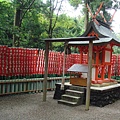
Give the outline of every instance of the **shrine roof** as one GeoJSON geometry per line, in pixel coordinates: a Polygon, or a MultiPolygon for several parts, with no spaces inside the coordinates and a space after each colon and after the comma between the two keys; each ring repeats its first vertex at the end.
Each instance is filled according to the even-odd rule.
{"type": "MultiPolygon", "coordinates": [[[[102,44],[106,43],[113,42],[116,44],[120,44],[120,41],[116,36],[114,32],[110,27],[109,25],[103,22],[99,21],[98,20],[99,24],[99,25],[92,21],[91,21],[88,26],[87,30],[85,31],[83,35],[81,35],[81,37],[86,36],[93,30],[96,34],[97,32],[98,38],[100,40],[93,41],[94,44],[102,44]]],[[[86,41],[79,41],[81,42],[75,41],[71,41],[73,42],[69,42],[69,45],[86,45],[90,42],[86,41]]]]}
{"type": "Polygon", "coordinates": [[[66,71],[71,72],[76,72],[87,73],[88,71],[88,65],[79,64],[75,64],[73,65],[66,71]]]}
{"type": "Polygon", "coordinates": [[[89,32],[93,29],[95,32],[96,33],[97,33],[99,38],[110,37],[116,39],[117,39],[117,38],[114,32],[107,23],[105,23],[101,21],[99,21],[99,25],[97,24],[93,21],[91,21],[88,26],[87,30],[85,31],[83,35],[80,36],[84,37],[82,36],[87,36],[89,32]]]}

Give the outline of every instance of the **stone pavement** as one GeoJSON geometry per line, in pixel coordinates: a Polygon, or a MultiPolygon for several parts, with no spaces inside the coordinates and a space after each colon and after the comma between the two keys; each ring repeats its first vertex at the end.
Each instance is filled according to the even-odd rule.
{"type": "Polygon", "coordinates": [[[53,97],[54,91],[51,91],[47,92],[47,100],[46,102],[42,102],[42,99],[43,93],[31,94],[10,95],[4,96],[0,96],[0,120],[120,120],[120,100],[119,100],[114,103],[101,108],[100,107],[90,106],[90,110],[89,111],[85,111],[85,105],[75,106],[77,107],[72,107],[60,104],[57,103],[57,100],[54,100],[53,97]]]}

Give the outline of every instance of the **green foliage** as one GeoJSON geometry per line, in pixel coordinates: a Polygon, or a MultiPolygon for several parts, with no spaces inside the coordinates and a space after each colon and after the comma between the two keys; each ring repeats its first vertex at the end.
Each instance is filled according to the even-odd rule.
{"type": "MultiPolygon", "coordinates": [[[[55,38],[64,38],[73,37],[77,37],[83,34],[84,30],[83,27],[84,29],[84,22],[83,18],[79,18],[75,19],[77,18],[72,18],[68,16],[67,16],[64,14],[63,14],[59,16],[56,26],[54,30],[53,35],[55,38]]],[[[63,51],[64,46],[63,43],[53,43],[53,49],[57,51],[63,51]]]]}
{"type": "Polygon", "coordinates": [[[114,46],[113,49],[113,54],[120,54],[120,47],[116,46],[114,46]]]}
{"type": "Polygon", "coordinates": [[[54,31],[55,31],[55,33],[54,37],[60,37],[58,38],[67,37],[75,37],[80,36],[83,32],[84,23],[83,18],[73,18],[69,17],[64,14],[63,14],[61,15],[60,15],[54,31]]]}
{"type": "Polygon", "coordinates": [[[83,3],[82,2],[82,0],[69,0],[69,3],[76,8],[80,5],[79,4],[83,3]]]}
{"type": "Polygon", "coordinates": [[[6,45],[11,46],[12,42],[12,37],[13,23],[13,19],[10,18],[13,18],[13,14],[11,13],[13,13],[13,9],[12,4],[6,1],[0,1],[0,22],[1,20],[0,25],[0,37],[1,35],[0,39],[0,43],[1,45],[8,44],[6,45]]]}
{"type": "Polygon", "coordinates": [[[44,34],[45,33],[45,29],[44,27],[45,21],[43,19],[43,15],[41,14],[37,14],[36,16],[35,12],[36,14],[36,10],[33,10],[29,12],[28,11],[23,21],[22,28],[21,32],[22,32],[20,39],[21,37],[21,46],[28,47],[32,47],[43,48],[45,47],[42,40],[44,38],[48,35],[44,34]]]}
{"type": "MultiPolygon", "coordinates": [[[[106,20],[109,21],[111,16],[109,12],[107,10],[112,8],[112,6],[113,2],[109,0],[105,0],[104,1],[102,0],[101,0],[97,1],[99,0],[95,0],[91,2],[89,2],[89,5],[93,14],[95,14],[101,3],[104,2],[103,7],[102,5],[101,11],[103,11],[103,14],[106,20]]],[[[102,18],[99,13],[97,17],[98,19],[102,19],[102,18]]]]}
{"type": "MultiPolygon", "coordinates": [[[[19,46],[22,47],[30,47],[45,48],[45,43],[44,45],[43,39],[49,37],[49,32],[50,26],[51,24],[52,36],[55,37],[73,37],[80,36],[83,30],[83,24],[81,19],[69,18],[71,17],[64,15],[66,14],[58,15],[60,14],[55,14],[54,11],[49,11],[50,9],[49,10],[50,5],[51,5],[49,0],[48,0],[46,4],[44,3],[40,0],[36,0],[29,10],[26,13],[26,8],[27,10],[30,3],[30,0],[25,0],[20,3],[18,2],[16,7],[16,0],[10,2],[8,1],[4,1],[0,2],[0,17],[1,21],[0,26],[0,43],[1,45],[5,45],[12,46],[12,44],[13,34],[19,38],[19,42],[20,42],[19,46]],[[15,11],[14,13],[14,8],[19,6],[21,10],[21,23],[20,27],[18,26],[14,26],[13,28],[14,15],[15,11]],[[52,23],[50,23],[50,19],[52,19],[52,23]]],[[[64,45],[60,43],[57,44],[53,44],[55,49],[55,50],[59,50],[61,51],[63,50],[62,46],[64,45]]]]}
{"type": "MultiPolygon", "coordinates": [[[[65,14],[59,14],[61,8],[60,3],[58,4],[53,1],[55,0],[47,0],[46,3],[43,3],[43,0],[35,0],[31,7],[29,8],[30,5],[32,0],[8,0],[0,0],[0,21],[1,19],[0,26],[0,45],[5,45],[12,46],[13,35],[17,36],[19,39],[20,44],[18,45],[21,47],[31,47],[44,49],[45,45],[43,39],[46,38],[51,37],[58,38],[77,37],[83,34],[84,30],[85,30],[84,25],[84,19],[85,17],[72,18],[68,16],[65,14]],[[14,21],[15,7],[20,7],[21,13],[21,18],[20,22],[21,22],[20,26],[14,26],[13,28],[14,21]],[[18,2],[17,4],[16,6],[16,2],[18,2]]],[[[105,0],[104,5],[102,9],[104,11],[104,15],[107,20],[111,19],[110,18],[110,14],[105,10],[107,9],[114,8],[118,8],[120,4],[117,3],[113,5],[113,1],[105,0]],[[117,5],[118,5],[118,6],[114,6],[117,5]]],[[[96,10],[99,6],[101,1],[103,0],[88,0],[91,9],[94,14],[96,10]]],[[[62,43],[53,43],[53,49],[56,51],[63,51],[63,48],[64,44],[62,43]]],[[[81,4],[83,4],[83,0],[69,0],[70,4],[76,8],[81,4]]],[[[119,48],[115,48],[115,54],[117,50],[119,53],[119,48]]],[[[62,3],[63,0],[58,1],[62,3]]]]}

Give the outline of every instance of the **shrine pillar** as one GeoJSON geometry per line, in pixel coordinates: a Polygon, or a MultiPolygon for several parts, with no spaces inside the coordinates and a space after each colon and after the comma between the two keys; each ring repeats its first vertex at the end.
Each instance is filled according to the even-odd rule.
{"type": "Polygon", "coordinates": [[[106,70],[107,68],[108,79],[111,79],[111,72],[112,58],[112,47],[110,45],[107,45],[106,49],[105,47],[105,63],[107,67],[106,70]]]}
{"type": "Polygon", "coordinates": [[[100,65],[99,61],[100,62],[99,58],[100,54],[99,56],[100,52],[98,51],[96,51],[96,57],[95,70],[95,80],[98,80],[99,68],[99,63],[100,65]]]}
{"type": "Polygon", "coordinates": [[[83,56],[83,52],[81,47],[79,47],[80,59],[80,64],[82,64],[83,56]]]}

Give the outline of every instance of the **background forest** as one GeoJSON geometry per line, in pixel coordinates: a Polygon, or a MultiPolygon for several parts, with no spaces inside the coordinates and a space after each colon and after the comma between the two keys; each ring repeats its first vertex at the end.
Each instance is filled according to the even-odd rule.
{"type": "MultiPolygon", "coordinates": [[[[48,38],[77,37],[81,35],[85,31],[87,24],[90,20],[90,16],[86,7],[87,2],[88,3],[91,9],[92,13],[94,13],[99,6],[102,1],[103,3],[103,0],[54,0],[0,0],[0,45],[6,45],[10,47],[18,47],[33,48],[37,48],[44,49],[45,45],[43,40],[44,38],[48,38]],[[67,14],[66,14],[65,10],[67,9],[67,5],[65,5],[65,1],[71,6],[75,8],[73,9],[81,8],[79,12],[82,13],[76,17],[72,17],[67,14]]],[[[116,10],[120,8],[120,2],[116,0],[104,0],[104,5],[103,5],[102,9],[102,13],[104,14],[106,21],[110,21],[111,15],[108,11],[114,9],[112,10],[116,10]]],[[[63,43],[53,43],[51,46],[52,49],[56,51],[63,51],[63,43]]],[[[114,53],[120,53],[120,49],[118,47],[114,47],[114,53]]],[[[118,38],[120,38],[120,33],[117,33],[118,38]]],[[[98,17],[99,19],[103,19],[102,18],[99,14],[98,17]]]]}

